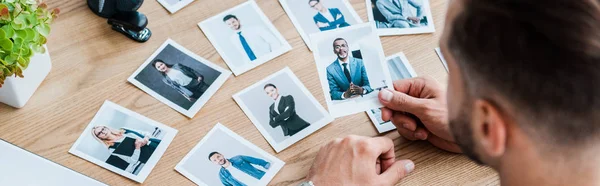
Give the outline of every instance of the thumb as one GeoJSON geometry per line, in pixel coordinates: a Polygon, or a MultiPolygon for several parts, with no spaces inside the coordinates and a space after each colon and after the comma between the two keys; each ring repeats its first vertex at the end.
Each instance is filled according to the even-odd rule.
{"type": "Polygon", "coordinates": [[[388,183],[385,185],[394,185],[398,183],[403,178],[407,175],[414,170],[415,167],[414,163],[410,160],[400,160],[398,161],[397,161],[390,167],[384,172],[380,175],[381,179],[384,183],[388,183]]]}
{"type": "Polygon", "coordinates": [[[414,114],[418,114],[422,109],[426,100],[410,96],[404,93],[393,90],[387,89],[382,89],[379,94],[379,99],[382,104],[386,107],[393,110],[397,111],[408,112],[414,114]]]}

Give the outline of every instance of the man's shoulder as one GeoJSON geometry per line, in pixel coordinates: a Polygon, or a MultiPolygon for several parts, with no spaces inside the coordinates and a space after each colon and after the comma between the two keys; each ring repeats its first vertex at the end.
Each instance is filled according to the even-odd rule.
{"type": "Polygon", "coordinates": [[[353,62],[359,65],[363,65],[363,60],[358,58],[352,58],[352,62],[353,62]]]}
{"type": "Polygon", "coordinates": [[[338,61],[337,59],[334,61],[329,65],[328,65],[326,69],[328,70],[326,71],[332,70],[336,67],[334,66],[337,65],[338,61]]]}

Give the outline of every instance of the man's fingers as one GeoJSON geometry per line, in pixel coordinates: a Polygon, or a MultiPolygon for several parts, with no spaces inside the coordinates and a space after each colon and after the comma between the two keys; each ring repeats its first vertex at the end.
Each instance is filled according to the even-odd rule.
{"type": "Polygon", "coordinates": [[[448,141],[443,139],[439,137],[434,135],[430,135],[428,138],[428,141],[433,145],[444,150],[456,153],[462,153],[462,151],[458,145],[453,142],[448,141]]]}
{"type": "Polygon", "coordinates": [[[411,141],[412,141],[419,140],[413,136],[415,136],[415,133],[414,132],[404,128],[400,127],[401,128],[397,128],[398,133],[403,137],[411,141]]]}
{"type": "Polygon", "coordinates": [[[384,184],[382,185],[393,185],[397,184],[400,180],[413,171],[415,167],[414,163],[410,160],[400,160],[395,162],[392,166],[383,172],[380,176],[379,180],[381,180],[384,184]]]}
{"type": "Polygon", "coordinates": [[[393,112],[393,115],[391,119],[392,123],[397,127],[395,128],[403,128],[407,129],[411,131],[415,131],[417,128],[417,121],[411,117],[405,114],[398,112],[393,112]]]}
{"type": "Polygon", "coordinates": [[[381,107],[381,114],[382,120],[386,122],[391,121],[391,120],[393,116],[393,111],[387,108],[383,107],[382,109],[381,107]]]}
{"type": "Polygon", "coordinates": [[[392,165],[395,161],[395,156],[394,145],[392,140],[386,137],[376,137],[374,138],[370,138],[367,145],[370,146],[367,148],[373,148],[373,153],[378,156],[378,160],[380,161],[381,165],[382,171],[384,171],[392,165]]]}
{"type": "Polygon", "coordinates": [[[402,92],[397,91],[388,89],[382,89],[379,94],[379,99],[382,104],[386,107],[396,111],[400,111],[407,112],[414,114],[419,114],[423,111],[428,100],[413,97],[402,92]]]}

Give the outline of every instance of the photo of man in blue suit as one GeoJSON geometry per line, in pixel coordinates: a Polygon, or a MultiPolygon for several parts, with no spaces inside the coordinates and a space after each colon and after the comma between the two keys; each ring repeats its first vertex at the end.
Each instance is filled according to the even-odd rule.
{"type": "Polygon", "coordinates": [[[254,166],[259,166],[268,170],[272,164],[262,159],[248,156],[240,155],[229,158],[228,159],[218,152],[213,152],[208,155],[208,159],[212,162],[216,164],[221,166],[219,173],[219,177],[223,185],[228,186],[242,186],[253,185],[247,183],[253,183],[261,179],[265,175],[264,171],[257,168],[254,166]]]}
{"type": "Polygon", "coordinates": [[[373,90],[370,86],[369,80],[362,59],[354,58],[349,56],[349,47],[347,41],[341,37],[334,40],[333,45],[334,52],[337,56],[336,60],[326,68],[328,82],[330,91],[329,92],[332,100],[342,100],[356,96],[361,96],[372,92],[373,90]]]}
{"type": "Polygon", "coordinates": [[[319,29],[321,31],[333,30],[333,29],[345,27],[351,24],[347,23],[344,16],[338,8],[328,8],[323,5],[319,0],[309,0],[309,6],[314,9],[318,11],[318,12],[313,18],[316,25],[319,29]]]}

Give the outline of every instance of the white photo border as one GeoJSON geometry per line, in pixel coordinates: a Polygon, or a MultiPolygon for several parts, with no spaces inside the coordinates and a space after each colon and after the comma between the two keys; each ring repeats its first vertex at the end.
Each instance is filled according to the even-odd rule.
{"type": "Polygon", "coordinates": [[[164,0],[157,0],[160,4],[172,14],[173,14],[186,6],[193,2],[195,0],[183,0],[180,2],[174,5],[169,5],[169,3],[164,0]]]}
{"type": "Polygon", "coordinates": [[[235,76],[238,76],[282,55],[290,51],[292,47],[283,36],[279,31],[267,17],[254,0],[248,0],[248,1],[229,9],[222,12],[199,23],[198,22],[198,27],[200,28],[216,50],[228,66],[235,76]],[[278,41],[282,42],[282,46],[268,54],[261,56],[251,63],[246,64],[241,66],[236,66],[231,64],[232,59],[228,56],[226,54],[219,44],[221,41],[217,40],[210,30],[207,25],[210,21],[223,17],[231,12],[243,7],[246,6],[250,6],[256,11],[260,18],[277,39],[278,41]]]}
{"type": "Polygon", "coordinates": [[[226,133],[239,142],[244,145],[252,149],[259,154],[273,162],[269,170],[259,181],[261,185],[267,185],[282,168],[286,163],[265,151],[259,147],[255,145],[250,142],[229,129],[220,123],[217,123],[205,136],[193,149],[188,152],[184,158],[178,163],[174,169],[187,178],[193,182],[198,185],[205,186],[209,186],[199,178],[195,176],[191,173],[186,170],[183,166],[192,155],[197,152],[208,139],[212,137],[213,133],[218,130],[221,130],[226,133]]]}
{"type": "Polygon", "coordinates": [[[449,72],[448,66],[446,61],[439,47],[434,49],[439,58],[443,65],[446,71],[449,72]]]}
{"type": "MultiPolygon", "coordinates": [[[[378,120],[374,114],[372,114],[371,110],[365,112],[367,113],[367,114],[379,133],[383,133],[396,129],[395,125],[390,121],[387,122],[383,124],[379,124],[378,120]]],[[[412,66],[403,52],[399,52],[386,58],[386,63],[390,60],[397,57],[400,58],[401,61],[403,65],[407,70],[412,78],[416,77],[418,76],[412,66]]],[[[374,110],[376,109],[371,109],[374,110]]]]}
{"type": "Polygon", "coordinates": [[[77,140],[70,149],[69,152],[70,153],[81,158],[113,172],[142,184],[154,168],[160,159],[164,154],[174,138],[179,131],[161,123],[155,121],[135,112],[130,110],[110,101],[106,100],[77,140]],[[102,113],[108,110],[106,109],[113,109],[140,120],[150,125],[157,127],[166,132],[165,136],[161,140],[161,142],[140,172],[136,175],[117,168],[78,150],[77,147],[81,144],[84,137],[90,135],[89,131],[93,128],[102,113]]]}
{"type": "MultiPolygon", "coordinates": [[[[291,21],[309,50],[312,51],[312,45],[310,39],[309,34],[306,34],[300,23],[296,17],[292,12],[291,9],[287,3],[288,0],[279,0],[279,2],[291,21]]],[[[348,9],[353,19],[359,24],[363,23],[363,21],[352,6],[348,1],[349,0],[338,0],[343,2],[344,6],[348,9]]]]}
{"type": "MultiPolygon", "coordinates": [[[[314,41],[313,43],[315,50],[313,53],[315,60],[315,64],[317,68],[319,78],[325,99],[331,116],[336,118],[367,111],[371,109],[384,107],[379,101],[377,97],[374,97],[368,100],[364,100],[358,103],[356,101],[334,104],[330,96],[328,82],[325,68],[320,68],[318,63],[319,63],[320,54],[314,41]],[[356,107],[347,107],[350,105],[356,105],[356,107]]],[[[333,30],[314,34],[311,34],[311,41],[321,40],[330,37],[328,36],[346,32],[351,32],[354,30],[367,27],[371,28],[372,32],[377,35],[377,31],[374,24],[367,23],[363,23],[333,30]]],[[[386,60],[381,60],[379,63],[384,70],[382,72],[386,80],[386,86],[393,87],[389,70],[386,60]]],[[[386,59],[381,44],[380,37],[376,36],[373,38],[381,47],[378,53],[380,59],[386,59]]]]}
{"type": "MultiPolygon", "coordinates": [[[[379,36],[386,36],[403,35],[418,34],[427,33],[431,33],[435,32],[435,28],[433,20],[432,13],[430,5],[429,0],[423,0],[423,7],[426,11],[425,12],[426,17],[429,24],[425,27],[407,28],[376,28],[379,36]]],[[[374,25],[376,24],[373,13],[372,9],[371,0],[365,0],[369,22],[374,25]]]]}
{"type": "Polygon", "coordinates": [[[288,67],[287,67],[266,77],[256,83],[233,95],[233,98],[243,111],[245,114],[251,121],[277,153],[278,153],[303,139],[322,128],[334,120],[327,111],[316,99],[298,78],[288,67]],[[306,95],[313,105],[315,105],[320,113],[323,114],[323,118],[316,122],[310,124],[310,126],[300,131],[296,134],[290,137],[279,143],[275,141],[259,121],[252,113],[249,107],[243,101],[240,96],[245,93],[257,87],[259,87],[266,83],[269,80],[283,74],[289,75],[294,84],[298,85],[304,95],[306,95]]]}
{"type": "Polygon", "coordinates": [[[128,81],[148,94],[158,100],[172,108],[177,111],[190,118],[193,118],[199,111],[208,101],[223,85],[231,75],[231,72],[195,54],[189,50],[170,39],[168,39],[128,78],[128,81]],[[200,98],[196,100],[192,106],[187,110],[164,97],[137,80],[135,78],[159,53],[163,51],[166,46],[170,45],[192,58],[209,67],[221,73],[209,87],[200,98]]]}

